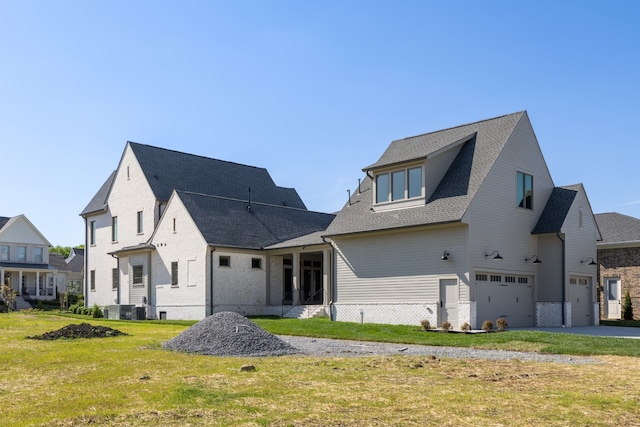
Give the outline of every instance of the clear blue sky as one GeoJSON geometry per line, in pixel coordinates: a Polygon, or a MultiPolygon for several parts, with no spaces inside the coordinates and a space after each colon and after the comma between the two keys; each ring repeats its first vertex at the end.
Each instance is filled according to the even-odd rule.
{"type": "Polygon", "coordinates": [[[219,1],[52,1],[0,0],[0,216],[26,215],[53,245],[73,246],[84,242],[84,224],[79,214],[117,165],[127,140],[268,168],[278,185],[296,188],[309,209],[327,212],[339,210],[362,174],[361,168],[376,161],[392,140],[527,109],[556,186],[583,182],[595,213],[615,211],[640,218],[640,194],[636,172],[640,169],[640,70],[640,1],[375,1],[371,0],[219,1]]]}

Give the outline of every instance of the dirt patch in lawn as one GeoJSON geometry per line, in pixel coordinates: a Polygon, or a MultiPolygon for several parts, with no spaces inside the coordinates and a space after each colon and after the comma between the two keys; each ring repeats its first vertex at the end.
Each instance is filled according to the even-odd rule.
{"type": "Polygon", "coordinates": [[[100,338],[117,336],[126,334],[120,331],[109,327],[95,326],[85,322],[78,324],[71,324],[57,330],[34,336],[28,336],[27,339],[50,340],[65,339],[88,338],[100,338]]]}

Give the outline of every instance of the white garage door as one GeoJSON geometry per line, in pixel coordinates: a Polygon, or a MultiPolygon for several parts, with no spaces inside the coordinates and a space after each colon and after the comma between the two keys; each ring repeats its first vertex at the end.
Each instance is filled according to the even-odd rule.
{"type": "Polygon", "coordinates": [[[485,319],[493,322],[495,327],[497,318],[504,318],[510,327],[521,327],[534,326],[535,320],[533,315],[534,309],[533,286],[533,277],[524,275],[508,275],[497,273],[477,273],[475,284],[475,299],[477,303],[477,326],[481,327],[485,319]]]}
{"type": "Polygon", "coordinates": [[[592,311],[593,307],[591,295],[591,282],[592,282],[590,277],[571,276],[569,282],[567,297],[568,302],[571,304],[571,326],[588,326],[593,324],[592,317],[592,311]]]}

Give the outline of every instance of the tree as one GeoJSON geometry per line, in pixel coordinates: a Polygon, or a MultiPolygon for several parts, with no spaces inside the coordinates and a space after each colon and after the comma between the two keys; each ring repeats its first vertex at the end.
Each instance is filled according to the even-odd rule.
{"type": "Polygon", "coordinates": [[[68,247],[64,247],[59,245],[58,246],[52,247],[49,248],[49,252],[52,253],[58,254],[65,258],[67,258],[70,254],[72,248],[67,246],[68,247]]]}
{"type": "Polygon", "coordinates": [[[15,305],[15,301],[17,296],[17,292],[8,285],[9,284],[3,283],[0,289],[0,298],[4,300],[7,306],[9,311],[13,310],[15,305]]]}
{"type": "Polygon", "coordinates": [[[632,303],[629,291],[627,288],[625,295],[623,307],[623,319],[626,320],[633,320],[633,310],[632,303]]]}

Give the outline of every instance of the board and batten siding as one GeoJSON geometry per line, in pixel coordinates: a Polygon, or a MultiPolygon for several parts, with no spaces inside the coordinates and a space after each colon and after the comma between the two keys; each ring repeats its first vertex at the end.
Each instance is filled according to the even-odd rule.
{"type": "MultiPolygon", "coordinates": [[[[391,303],[416,303],[439,300],[439,276],[444,275],[451,277],[452,272],[458,272],[459,278],[464,276],[466,245],[466,227],[458,225],[447,227],[427,229],[407,229],[393,233],[383,233],[335,238],[337,283],[336,303],[374,303],[378,302],[391,303]],[[445,250],[451,254],[449,261],[444,261],[440,258],[445,250]]],[[[461,295],[461,299],[467,298],[461,295]]]]}

